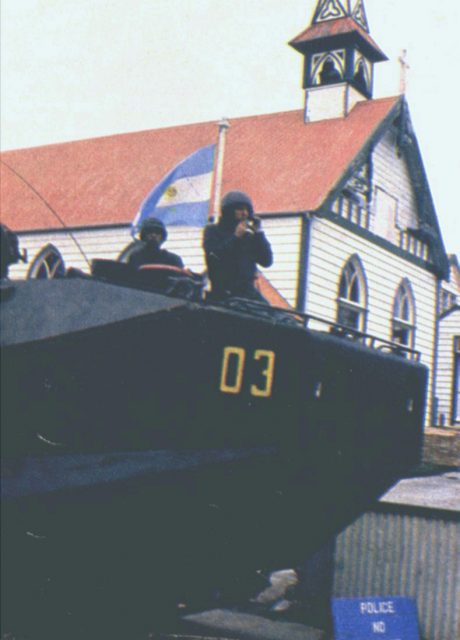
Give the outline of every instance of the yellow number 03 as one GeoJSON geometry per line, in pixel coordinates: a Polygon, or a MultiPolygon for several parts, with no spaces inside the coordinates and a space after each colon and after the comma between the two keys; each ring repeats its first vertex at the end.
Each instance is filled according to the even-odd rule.
{"type": "MultiPolygon", "coordinates": [[[[230,346],[224,348],[221,372],[220,385],[220,391],[224,393],[237,394],[241,392],[246,358],[246,352],[243,348],[230,346]],[[229,381],[229,369],[231,361],[234,361],[235,373],[229,381]]],[[[271,397],[274,377],[275,359],[275,352],[268,350],[259,349],[254,352],[253,360],[262,361],[262,366],[266,365],[261,374],[264,379],[263,387],[259,387],[255,384],[251,384],[250,388],[250,392],[254,397],[271,397]]]]}

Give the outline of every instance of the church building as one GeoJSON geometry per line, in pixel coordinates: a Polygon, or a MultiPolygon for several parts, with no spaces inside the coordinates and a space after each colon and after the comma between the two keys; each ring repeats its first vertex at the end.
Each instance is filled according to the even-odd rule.
{"type": "MultiPolygon", "coordinates": [[[[229,119],[222,170],[222,193],[235,188],[249,194],[274,250],[274,264],[263,275],[292,308],[417,351],[430,372],[426,425],[438,423],[435,376],[441,284],[449,275],[449,264],[405,96],[373,99],[375,65],[388,59],[370,34],[363,0],[319,0],[309,25],[289,43],[303,58],[304,105],[299,110],[229,119]]],[[[88,270],[92,258],[116,259],[130,240],[130,226],[143,199],[171,168],[198,149],[217,141],[218,128],[215,123],[205,122],[5,152],[1,163],[2,221],[19,233],[21,247],[26,249],[30,260],[11,269],[11,277],[54,277],[70,266],[88,270]]],[[[187,266],[198,273],[205,269],[200,227],[169,226],[167,248],[181,255],[187,266]]]]}

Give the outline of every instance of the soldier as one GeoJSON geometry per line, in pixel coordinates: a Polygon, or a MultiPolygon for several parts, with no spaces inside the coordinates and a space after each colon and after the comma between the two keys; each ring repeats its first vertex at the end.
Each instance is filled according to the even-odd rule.
{"type": "Polygon", "coordinates": [[[260,218],[255,217],[252,203],[250,199],[245,193],[238,191],[231,191],[224,196],[221,203],[221,215],[218,223],[207,225],[204,231],[203,244],[213,296],[220,299],[230,296],[236,296],[266,302],[264,298],[255,287],[255,280],[257,272],[257,264],[266,267],[271,267],[273,260],[271,247],[262,229],[262,223],[260,218]]]}
{"type": "Polygon", "coordinates": [[[167,231],[165,226],[162,221],[155,218],[149,218],[144,221],[141,226],[140,235],[141,241],[136,243],[137,244],[129,255],[128,264],[136,269],[147,264],[156,264],[176,267],[180,268],[184,267],[182,259],[178,255],[161,248],[167,237],[167,231]]]}

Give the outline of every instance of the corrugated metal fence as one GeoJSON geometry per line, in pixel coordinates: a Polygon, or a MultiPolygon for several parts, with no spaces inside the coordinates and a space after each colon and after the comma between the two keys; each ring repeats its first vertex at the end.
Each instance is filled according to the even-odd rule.
{"type": "Polygon", "coordinates": [[[460,640],[460,567],[458,542],[460,530],[457,514],[444,512],[433,517],[415,512],[383,512],[367,512],[337,538],[334,592],[335,597],[399,596],[414,597],[417,602],[421,635],[426,640],[460,640]]]}

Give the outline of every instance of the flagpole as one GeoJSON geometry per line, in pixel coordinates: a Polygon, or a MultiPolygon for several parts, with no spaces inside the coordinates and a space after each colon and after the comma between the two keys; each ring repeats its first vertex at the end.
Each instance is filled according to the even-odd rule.
{"type": "Polygon", "coordinates": [[[230,124],[227,119],[223,118],[218,124],[219,130],[217,149],[217,157],[215,173],[213,205],[209,217],[209,221],[212,221],[216,219],[218,215],[219,206],[221,195],[224,156],[226,136],[226,132],[230,128],[230,124]]]}

